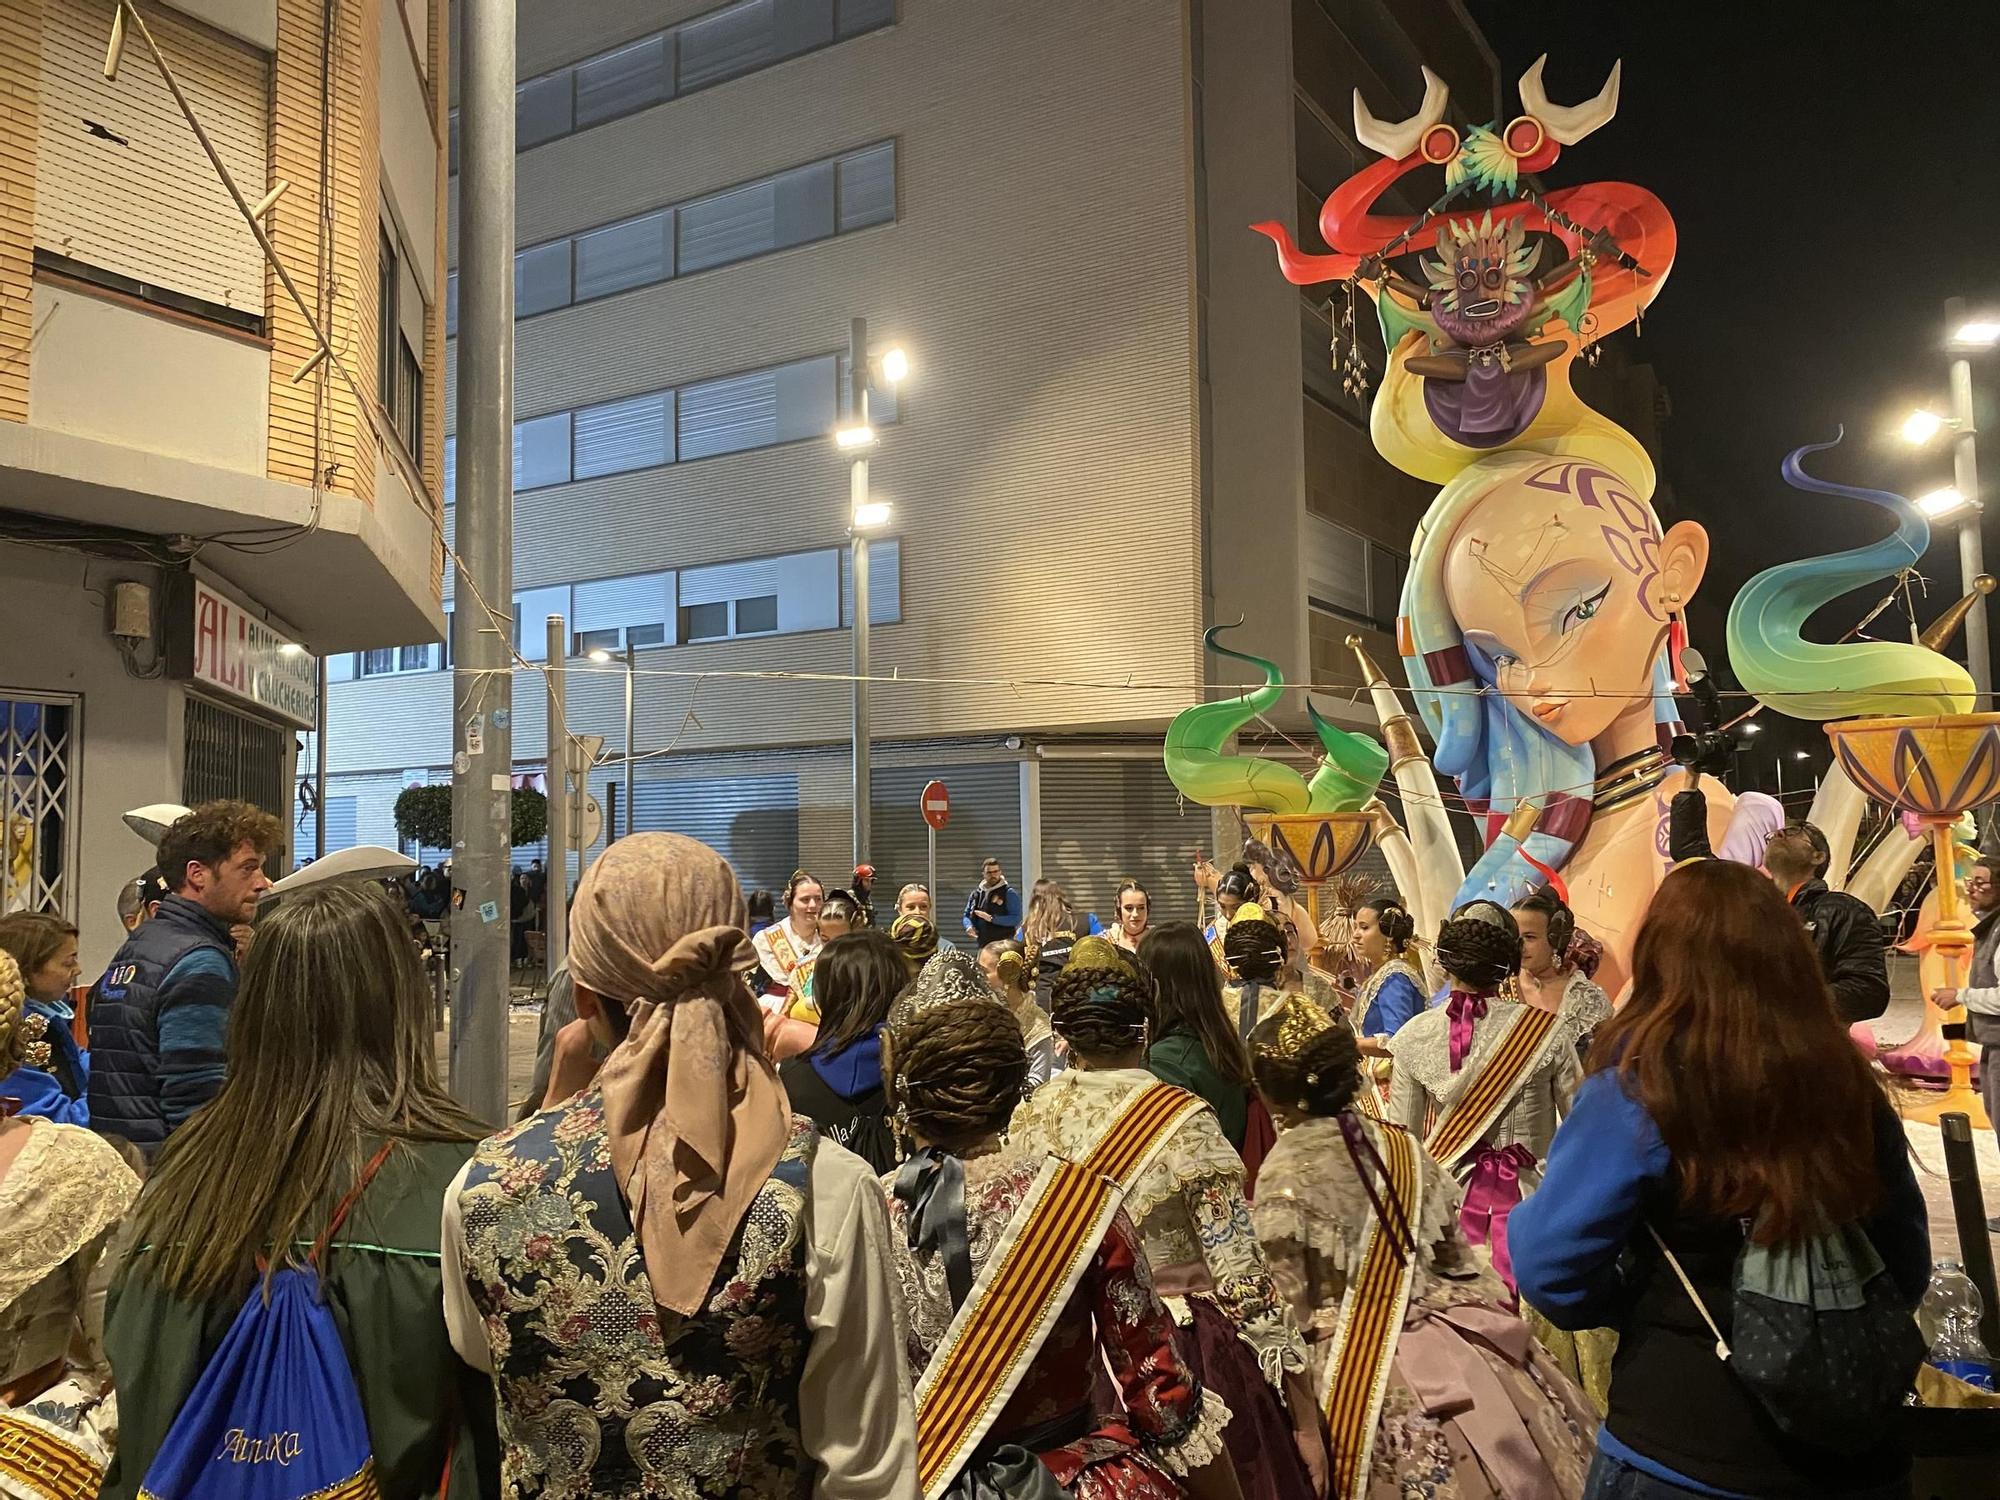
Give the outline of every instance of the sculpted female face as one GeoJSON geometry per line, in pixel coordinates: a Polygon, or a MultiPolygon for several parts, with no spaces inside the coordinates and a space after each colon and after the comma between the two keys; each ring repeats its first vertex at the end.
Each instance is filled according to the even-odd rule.
{"type": "Polygon", "coordinates": [[[1467,646],[1494,663],[1496,686],[1514,707],[1566,744],[1583,745],[1602,735],[1621,714],[1652,697],[1654,663],[1666,640],[1670,613],[1685,610],[1705,569],[1708,547],[1705,530],[1683,521],[1662,533],[1652,512],[1615,474],[1590,462],[1552,458],[1509,472],[1469,510],[1451,538],[1443,572],[1447,601],[1467,646]]]}

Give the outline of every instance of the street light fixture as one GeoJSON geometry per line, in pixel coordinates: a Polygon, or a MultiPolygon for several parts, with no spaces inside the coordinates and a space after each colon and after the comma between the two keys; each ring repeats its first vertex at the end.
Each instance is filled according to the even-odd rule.
{"type": "Polygon", "coordinates": [[[1946,419],[1924,407],[1911,412],[1904,420],[1900,429],[1903,439],[1912,445],[1921,446],[1929,444],[1948,424],[1946,419]]]}
{"type": "Polygon", "coordinates": [[[1950,518],[1965,508],[1966,504],[1965,498],[1955,486],[1945,486],[1929,492],[1917,498],[1916,503],[1921,511],[1930,518],[1940,520],[1950,518]]]}
{"type": "Polygon", "coordinates": [[[1748,722],[1742,726],[1744,734],[1756,734],[1762,732],[1764,726],[1755,722],[1748,722]]]}
{"type": "Polygon", "coordinates": [[[1960,349],[1990,349],[2000,342],[2000,317],[1980,316],[1961,322],[1950,334],[1949,342],[1952,347],[1960,349]]]}
{"type": "MultiPolygon", "coordinates": [[[[633,801],[635,750],[635,671],[634,648],[628,640],[623,653],[623,664],[625,672],[624,717],[624,776],[623,780],[624,832],[628,835],[634,831],[635,805],[633,801]]],[[[602,665],[615,661],[614,654],[604,648],[593,648],[585,654],[589,661],[602,665]]],[[[609,831],[607,845],[620,837],[615,821],[609,831]]]]}
{"type": "Polygon", "coordinates": [[[870,499],[868,455],[879,439],[869,415],[869,390],[873,382],[894,387],[910,375],[910,359],[905,351],[896,346],[871,355],[865,318],[851,319],[846,420],[832,433],[837,450],[850,455],[849,535],[851,540],[852,611],[852,757],[853,854],[856,867],[869,862],[871,785],[870,765],[869,646],[870,608],[869,535],[888,525],[893,511],[887,503],[870,499]]]}

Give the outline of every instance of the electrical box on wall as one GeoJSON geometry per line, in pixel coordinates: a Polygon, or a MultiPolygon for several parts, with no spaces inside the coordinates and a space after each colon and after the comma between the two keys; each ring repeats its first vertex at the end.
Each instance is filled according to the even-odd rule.
{"type": "Polygon", "coordinates": [[[110,633],[115,637],[137,641],[150,639],[153,635],[152,616],[152,590],[148,585],[138,582],[123,582],[114,585],[111,592],[111,618],[110,633]]]}

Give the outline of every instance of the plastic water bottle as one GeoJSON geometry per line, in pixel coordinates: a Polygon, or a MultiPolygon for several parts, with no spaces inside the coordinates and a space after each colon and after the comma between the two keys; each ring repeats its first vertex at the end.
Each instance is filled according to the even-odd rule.
{"type": "Polygon", "coordinates": [[[1983,1309],[1979,1292],[1956,1260],[1941,1260],[1935,1263],[1933,1274],[1917,1313],[1919,1326],[1928,1344],[1928,1363],[1972,1386],[1991,1391],[1995,1386],[1991,1356],[1980,1338],[1979,1324],[1983,1309]]]}

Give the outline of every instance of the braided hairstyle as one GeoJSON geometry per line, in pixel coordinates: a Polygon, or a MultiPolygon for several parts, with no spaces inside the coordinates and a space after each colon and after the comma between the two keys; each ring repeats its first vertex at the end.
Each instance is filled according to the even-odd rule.
{"type": "Polygon", "coordinates": [[[1250,1070],[1256,1074],[1256,1085],[1265,1098],[1307,1114],[1340,1114],[1362,1090],[1362,1055],[1351,1028],[1339,1021],[1321,1030],[1295,1052],[1260,1045],[1260,1033],[1281,1023],[1279,1016],[1269,1016],[1250,1035],[1250,1070]]]}
{"type": "Polygon", "coordinates": [[[916,1012],[891,1029],[893,1069],[889,1084],[898,1124],[948,1149],[1003,1130],[1025,1092],[1029,1063],[1018,1023],[1008,1008],[988,1000],[949,1002],[916,1012]]]}
{"type": "Polygon", "coordinates": [[[28,1040],[24,1023],[26,990],[19,966],[12,955],[0,948],[0,1076],[9,1073],[23,1064],[28,1040]]]}
{"type": "Polygon", "coordinates": [[[889,935],[914,969],[921,968],[939,950],[939,936],[936,924],[928,917],[915,912],[898,917],[890,926],[889,935]]]}
{"type": "Polygon", "coordinates": [[[1224,959],[1231,971],[1242,981],[1263,984],[1274,983],[1285,960],[1286,946],[1283,934],[1276,924],[1264,918],[1245,918],[1240,917],[1228,927],[1223,940],[1224,959]]]}
{"type": "Polygon", "coordinates": [[[1388,898],[1373,898],[1362,903],[1359,909],[1375,911],[1376,924],[1387,942],[1392,955],[1402,957],[1415,933],[1415,922],[1413,916],[1395,900],[1388,898]]]}
{"type": "Polygon", "coordinates": [[[1437,960],[1448,976],[1470,988],[1490,994],[1521,966],[1521,943],[1519,930],[1511,911],[1495,902],[1481,899],[1465,904],[1442,925],[1436,946],[1437,960]]]}
{"type": "Polygon", "coordinates": [[[1142,1044],[1154,1019],[1151,983],[1112,945],[1103,939],[1091,938],[1078,941],[1070,962],[1053,983],[1050,1017],[1051,1029],[1084,1057],[1117,1056],[1142,1044]]]}

